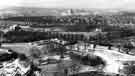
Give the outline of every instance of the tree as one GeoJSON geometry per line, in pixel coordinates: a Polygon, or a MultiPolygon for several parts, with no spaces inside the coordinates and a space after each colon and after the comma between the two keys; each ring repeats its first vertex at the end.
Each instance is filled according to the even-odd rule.
{"type": "Polygon", "coordinates": [[[124,46],[122,47],[127,48],[126,53],[130,52],[133,48],[133,44],[132,46],[131,42],[127,41],[124,45],[124,46]]]}
{"type": "Polygon", "coordinates": [[[42,53],[40,49],[36,47],[32,47],[30,50],[30,56],[33,58],[39,58],[40,57],[42,53]]]}

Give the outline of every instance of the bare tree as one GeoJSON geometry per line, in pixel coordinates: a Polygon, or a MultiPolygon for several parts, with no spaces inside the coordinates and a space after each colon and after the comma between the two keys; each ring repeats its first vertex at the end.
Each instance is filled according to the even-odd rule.
{"type": "Polygon", "coordinates": [[[30,56],[33,58],[39,58],[40,57],[42,53],[40,49],[36,47],[32,47],[30,50],[30,56]]]}

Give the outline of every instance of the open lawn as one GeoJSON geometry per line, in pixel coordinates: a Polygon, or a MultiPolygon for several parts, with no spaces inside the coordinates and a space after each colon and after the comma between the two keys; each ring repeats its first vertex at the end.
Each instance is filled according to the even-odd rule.
{"type": "Polygon", "coordinates": [[[2,47],[8,48],[20,53],[25,53],[23,54],[29,55],[29,51],[31,47],[32,49],[32,45],[30,45],[27,43],[6,43],[2,44],[2,47]]]}

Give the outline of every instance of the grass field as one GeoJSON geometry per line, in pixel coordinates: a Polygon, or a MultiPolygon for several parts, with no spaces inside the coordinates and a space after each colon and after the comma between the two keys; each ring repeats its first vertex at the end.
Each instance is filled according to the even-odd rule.
{"type": "Polygon", "coordinates": [[[25,53],[23,54],[29,55],[29,50],[33,47],[27,43],[5,43],[1,45],[3,46],[2,47],[8,48],[20,53],[25,53]]]}

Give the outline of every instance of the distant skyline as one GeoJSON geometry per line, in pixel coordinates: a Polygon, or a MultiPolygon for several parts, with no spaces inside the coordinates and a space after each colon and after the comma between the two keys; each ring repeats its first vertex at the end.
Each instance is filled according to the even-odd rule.
{"type": "Polygon", "coordinates": [[[126,9],[135,10],[135,0],[2,0],[0,3],[0,9],[3,8],[16,6],[31,7],[36,7],[51,8],[89,8],[104,9],[126,9]]]}

